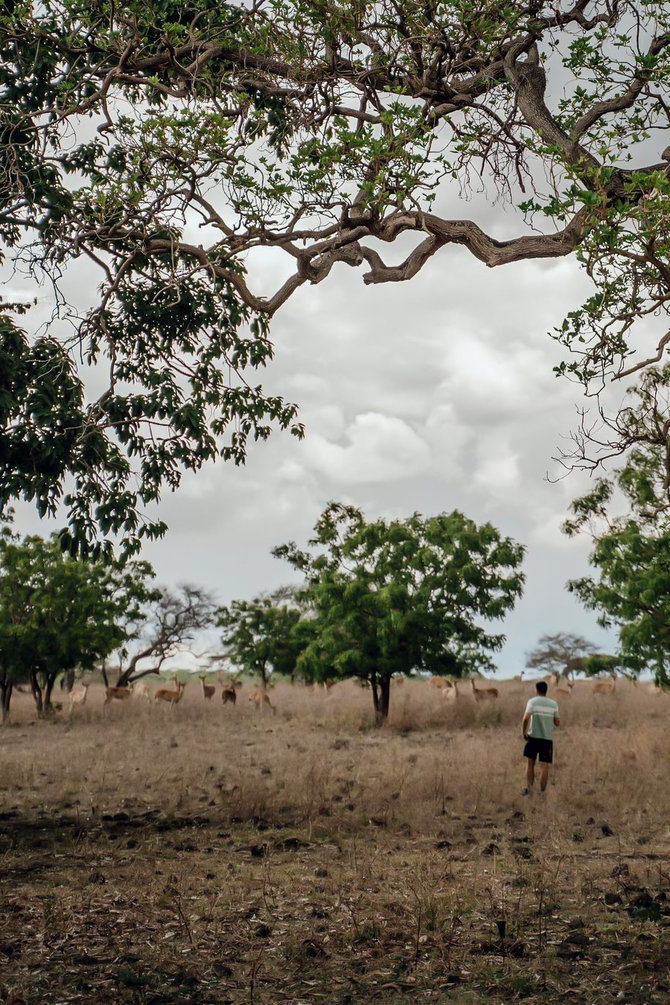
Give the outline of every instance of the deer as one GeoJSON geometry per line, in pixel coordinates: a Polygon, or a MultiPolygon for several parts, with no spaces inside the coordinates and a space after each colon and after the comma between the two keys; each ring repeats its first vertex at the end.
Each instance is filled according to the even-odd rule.
{"type": "Polygon", "coordinates": [[[223,704],[229,703],[236,704],[236,689],[233,683],[222,683],[222,691],[221,696],[223,704]]]}
{"type": "Polygon", "coordinates": [[[570,680],[565,680],[562,687],[557,683],[554,688],[556,693],[568,696],[571,696],[572,690],[574,686],[574,682],[570,680]]]}
{"type": "Polygon", "coordinates": [[[598,680],[593,683],[592,690],[593,694],[611,694],[615,692],[616,676],[612,671],[610,674],[611,679],[610,681],[598,680]]]}
{"type": "Polygon", "coordinates": [[[277,708],[272,705],[269,696],[265,690],[256,690],[250,694],[248,700],[255,703],[258,710],[262,712],[265,705],[272,709],[274,715],[276,715],[277,708]]]}
{"type": "Polygon", "coordinates": [[[133,686],[131,685],[120,687],[106,687],[105,691],[106,695],[104,706],[108,704],[114,699],[122,701],[130,699],[133,693],[133,686]]]}
{"type": "Polygon", "coordinates": [[[150,701],[152,697],[151,689],[149,687],[145,682],[134,682],[132,686],[132,694],[133,698],[143,698],[150,701]]]}
{"type": "Polygon", "coordinates": [[[446,702],[453,703],[457,701],[459,696],[458,693],[456,680],[447,682],[448,686],[440,689],[440,692],[443,698],[446,702]]]}
{"type": "Polygon", "coordinates": [[[79,688],[74,688],[69,695],[69,710],[71,716],[75,708],[83,706],[86,702],[88,689],[91,684],[82,682],[79,688]]]}
{"type": "Polygon", "coordinates": [[[181,682],[177,682],[177,689],[165,688],[158,689],[154,694],[154,701],[160,700],[169,703],[172,707],[181,700],[186,684],[181,682]]]}
{"type": "Polygon", "coordinates": [[[211,700],[215,692],[215,686],[206,684],[206,675],[198,675],[202,683],[203,696],[205,700],[211,700]]]}
{"type": "Polygon", "coordinates": [[[473,694],[477,703],[488,700],[493,700],[497,699],[499,694],[498,689],[493,687],[489,688],[479,689],[476,686],[473,678],[470,678],[473,694]]]}
{"type": "Polygon", "coordinates": [[[442,690],[446,689],[450,689],[452,685],[450,681],[444,677],[436,676],[432,676],[429,680],[429,685],[434,688],[442,690]]]}

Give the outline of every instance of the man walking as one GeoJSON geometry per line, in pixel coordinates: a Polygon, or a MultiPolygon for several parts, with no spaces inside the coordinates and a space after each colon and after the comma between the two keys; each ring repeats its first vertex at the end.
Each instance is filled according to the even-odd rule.
{"type": "Polygon", "coordinates": [[[530,699],[527,704],[522,725],[523,736],[526,741],[523,754],[526,759],[526,787],[522,794],[529,795],[533,787],[535,775],[535,762],[538,758],[540,763],[539,772],[540,788],[543,793],[547,786],[549,767],[553,760],[553,729],[560,724],[558,703],[547,696],[547,683],[539,680],[536,684],[536,696],[530,699]]]}

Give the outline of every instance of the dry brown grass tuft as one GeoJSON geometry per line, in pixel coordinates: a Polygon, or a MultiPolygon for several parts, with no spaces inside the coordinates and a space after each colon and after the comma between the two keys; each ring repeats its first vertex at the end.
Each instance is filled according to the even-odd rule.
{"type": "Polygon", "coordinates": [[[547,796],[520,797],[523,770],[520,722],[532,687],[517,682],[501,683],[499,700],[478,708],[466,690],[454,706],[424,682],[409,682],[393,691],[390,723],[374,730],[370,694],[347,682],[326,692],[281,684],[271,691],[277,715],[251,707],[242,688],[237,705],[223,705],[219,692],[207,703],[197,681],[175,708],[138,701],[103,708],[104,690],[93,685],[86,706],[53,722],[35,722],[30,696],[18,695],[14,725],[1,732],[3,805],[0,944],[0,999],[13,1002],[332,1001],[427,999],[443,1001],[668,1001],[670,990],[666,964],[670,924],[670,840],[667,786],[670,750],[666,735],[670,698],[624,684],[611,696],[594,696],[585,682],[562,700],[556,759],[547,796]]]}

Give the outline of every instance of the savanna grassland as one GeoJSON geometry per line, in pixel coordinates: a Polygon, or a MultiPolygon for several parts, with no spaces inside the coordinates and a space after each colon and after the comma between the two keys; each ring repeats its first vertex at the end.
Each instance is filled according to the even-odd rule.
{"type": "Polygon", "coordinates": [[[594,696],[584,681],[562,702],[556,761],[547,794],[523,798],[520,722],[531,685],[504,681],[498,701],[478,708],[466,689],[452,706],[424,682],[407,682],[393,690],[389,725],[374,730],[370,694],[347,682],[326,693],[280,684],[270,694],[278,713],[260,712],[248,701],[249,684],[240,689],[236,706],[222,704],[219,692],[207,703],[196,681],[174,709],[135,699],[103,709],[103,689],[93,685],[84,708],[38,723],[29,695],[17,695],[12,725],[1,731],[0,1000],[7,1002],[270,1002],[453,1001],[667,1002],[670,997],[670,735],[670,697],[619,681],[614,695],[594,696]]]}

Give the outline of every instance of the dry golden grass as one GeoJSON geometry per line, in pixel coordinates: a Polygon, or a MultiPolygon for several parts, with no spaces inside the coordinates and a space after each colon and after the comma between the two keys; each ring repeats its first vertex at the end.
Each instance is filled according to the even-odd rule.
{"type": "Polygon", "coordinates": [[[533,687],[516,682],[500,683],[500,700],[481,708],[466,691],[454,706],[423,681],[393,689],[390,724],[372,729],[371,695],[348,682],[326,692],[279,684],[271,693],[277,716],[248,702],[249,684],[238,692],[236,706],[204,698],[195,680],[175,708],[138,701],[103,707],[104,689],[94,684],[84,707],[53,721],[35,722],[31,698],[19,694],[11,726],[1,732],[3,821],[0,944],[0,1000],[14,1002],[228,1002],[489,1001],[587,1001],[666,1002],[670,996],[667,961],[670,928],[669,697],[620,683],[614,696],[594,696],[584,681],[562,703],[549,791],[523,799],[521,717],[533,687]]]}

